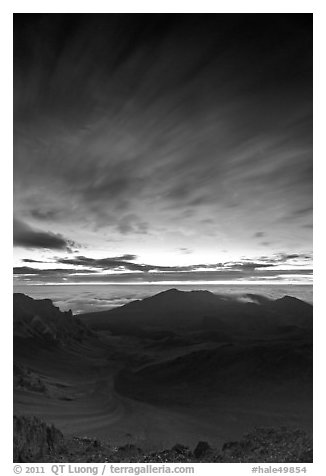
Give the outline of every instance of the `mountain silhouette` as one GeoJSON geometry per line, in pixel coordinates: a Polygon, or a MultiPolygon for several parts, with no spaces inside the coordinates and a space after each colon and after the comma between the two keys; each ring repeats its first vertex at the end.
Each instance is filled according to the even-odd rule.
{"type": "Polygon", "coordinates": [[[230,295],[219,295],[206,291],[180,291],[176,289],[171,289],[140,301],[135,301],[115,309],[80,315],[81,320],[95,330],[109,330],[115,333],[126,334],[149,332],[155,329],[163,329],[181,332],[213,330],[229,333],[233,335],[248,333],[276,333],[281,329],[312,330],[312,306],[298,299],[287,296],[280,299],[272,300],[259,295],[248,294],[240,298],[230,295]]]}

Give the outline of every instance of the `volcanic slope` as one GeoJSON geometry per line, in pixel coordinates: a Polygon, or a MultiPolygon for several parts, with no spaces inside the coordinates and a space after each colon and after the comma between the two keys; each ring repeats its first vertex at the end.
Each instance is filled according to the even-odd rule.
{"type": "Polygon", "coordinates": [[[14,413],[33,415],[55,424],[66,435],[89,436],[108,439],[113,444],[137,443],[144,448],[165,448],[178,442],[193,446],[200,440],[206,440],[218,446],[228,439],[238,438],[256,426],[277,426],[285,424],[311,431],[312,326],[312,306],[294,298],[287,297],[274,301],[251,295],[239,300],[202,291],[188,292],[171,290],[111,311],[77,316],[56,309],[50,300],[37,301],[20,294],[14,296],[14,413]]]}

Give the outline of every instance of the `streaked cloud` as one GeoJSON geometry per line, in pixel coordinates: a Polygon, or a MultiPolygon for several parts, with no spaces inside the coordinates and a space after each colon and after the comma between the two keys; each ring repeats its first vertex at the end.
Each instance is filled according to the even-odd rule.
{"type": "Polygon", "coordinates": [[[136,260],[136,256],[131,254],[115,257],[96,259],[83,256],[79,256],[69,259],[61,259],[53,260],[52,264],[73,265],[73,268],[55,268],[51,269],[33,268],[24,266],[14,268],[14,273],[18,279],[22,276],[33,276],[37,280],[45,281],[50,278],[58,282],[62,280],[72,282],[129,282],[187,281],[191,282],[202,281],[249,280],[258,281],[274,279],[287,279],[291,276],[295,280],[305,279],[309,281],[312,274],[311,261],[311,256],[295,254],[289,255],[284,253],[270,258],[263,256],[254,261],[244,259],[238,262],[226,262],[206,264],[200,264],[185,266],[162,266],[150,264],[136,263],[127,259],[136,260]]]}

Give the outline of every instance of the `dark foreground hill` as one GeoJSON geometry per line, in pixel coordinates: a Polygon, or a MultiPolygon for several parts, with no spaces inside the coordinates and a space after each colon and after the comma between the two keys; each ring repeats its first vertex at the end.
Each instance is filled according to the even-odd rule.
{"type": "Polygon", "coordinates": [[[156,404],[168,405],[173,403],[183,405],[195,402],[199,405],[204,405],[206,400],[227,397],[246,397],[256,402],[257,407],[263,408],[262,400],[280,402],[279,407],[284,399],[295,402],[312,399],[312,346],[305,343],[277,342],[248,345],[225,344],[215,349],[199,350],[162,362],[145,366],[139,370],[126,369],[120,372],[116,379],[116,388],[121,394],[156,404]]]}

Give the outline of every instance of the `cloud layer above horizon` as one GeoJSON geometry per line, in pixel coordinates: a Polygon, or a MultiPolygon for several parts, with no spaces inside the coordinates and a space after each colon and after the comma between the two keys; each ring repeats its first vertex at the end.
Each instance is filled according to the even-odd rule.
{"type": "Polygon", "coordinates": [[[19,282],[122,280],[192,280],[277,278],[280,264],[273,261],[281,256],[297,256],[281,262],[294,281],[307,277],[311,269],[312,229],[312,15],[284,14],[228,15],[52,14],[14,14],[14,214],[15,273],[19,282]]]}

